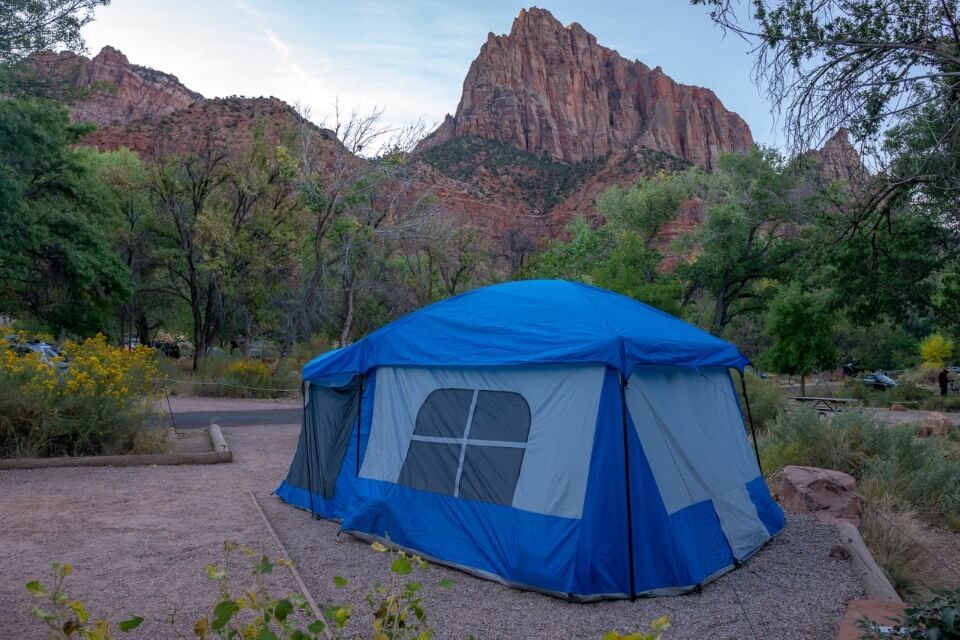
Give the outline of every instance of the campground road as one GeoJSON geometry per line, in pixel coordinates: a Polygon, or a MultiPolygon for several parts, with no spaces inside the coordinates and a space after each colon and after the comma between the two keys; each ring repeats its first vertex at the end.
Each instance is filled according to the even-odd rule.
{"type": "MultiPolygon", "coordinates": [[[[205,428],[214,422],[222,427],[240,427],[300,424],[303,410],[297,407],[284,408],[224,410],[178,411],[174,409],[173,418],[178,429],[205,428]]],[[[159,417],[160,424],[170,425],[170,413],[164,410],[159,417]]]]}

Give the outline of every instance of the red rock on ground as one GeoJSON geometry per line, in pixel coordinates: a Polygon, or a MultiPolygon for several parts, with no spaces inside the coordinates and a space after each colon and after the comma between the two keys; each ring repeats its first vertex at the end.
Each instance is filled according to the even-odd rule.
{"type": "Polygon", "coordinates": [[[847,522],[858,527],[862,508],[862,498],[855,490],[855,481],[853,477],[843,472],[812,467],[789,465],[784,468],[779,492],[786,510],[795,513],[809,512],[815,514],[820,521],[832,523],[847,522]]]}
{"type": "Polygon", "coordinates": [[[945,436],[954,431],[956,427],[949,418],[939,413],[934,412],[926,415],[917,427],[917,435],[922,437],[941,436],[945,436]]]}
{"type": "Polygon", "coordinates": [[[886,600],[851,600],[848,604],[847,611],[839,626],[837,640],[860,640],[864,633],[858,624],[859,619],[866,618],[881,625],[892,625],[892,618],[902,616],[905,608],[905,603],[886,600]]]}

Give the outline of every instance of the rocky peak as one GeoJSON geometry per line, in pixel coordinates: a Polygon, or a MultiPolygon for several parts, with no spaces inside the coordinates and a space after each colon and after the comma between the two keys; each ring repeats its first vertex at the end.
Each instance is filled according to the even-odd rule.
{"type": "Polygon", "coordinates": [[[127,123],[144,117],[163,116],[202,100],[203,96],[185,87],[175,76],[142,66],[131,64],[123,53],[107,45],[92,59],[69,52],[56,53],[48,52],[34,56],[27,62],[31,67],[45,77],[62,81],[79,92],[79,98],[70,102],[73,120],[93,122],[101,126],[119,123],[127,123]]]}
{"type": "Polygon", "coordinates": [[[850,184],[856,184],[861,182],[869,176],[869,172],[856,149],[850,141],[848,129],[839,129],[832,137],[828,139],[820,149],[809,153],[808,157],[812,159],[822,179],[829,183],[841,181],[850,184]]]}
{"type": "Polygon", "coordinates": [[[440,127],[421,144],[427,148],[457,137],[476,136],[497,140],[528,152],[546,154],[556,160],[575,162],[600,157],[639,145],[675,156],[709,169],[719,154],[728,151],[747,152],[753,143],[749,128],[739,116],[725,109],[712,90],[675,83],[658,67],[652,70],[639,61],[627,61],[615,51],[597,44],[597,39],[576,22],[565,27],[547,11],[536,7],[519,12],[508,35],[489,35],[465,77],[462,96],[455,115],[448,115],[440,127]]]}

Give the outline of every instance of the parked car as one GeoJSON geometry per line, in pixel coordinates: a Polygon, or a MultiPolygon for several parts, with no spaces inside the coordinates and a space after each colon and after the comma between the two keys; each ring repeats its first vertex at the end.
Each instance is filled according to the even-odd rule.
{"type": "Polygon", "coordinates": [[[876,373],[872,374],[865,374],[860,378],[860,382],[866,386],[871,387],[876,390],[883,390],[897,387],[898,383],[888,376],[881,373],[876,373]]]}
{"type": "Polygon", "coordinates": [[[19,339],[13,339],[7,337],[9,348],[19,355],[23,356],[29,353],[39,353],[41,361],[51,366],[55,366],[60,373],[65,372],[69,367],[69,357],[58,347],[43,341],[37,340],[20,341],[19,339]]]}

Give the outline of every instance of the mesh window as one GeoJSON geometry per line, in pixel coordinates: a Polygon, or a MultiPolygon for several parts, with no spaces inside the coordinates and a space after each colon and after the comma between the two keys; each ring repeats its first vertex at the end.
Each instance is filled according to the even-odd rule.
{"type": "Polygon", "coordinates": [[[459,497],[506,505],[512,504],[521,467],[525,449],[518,447],[506,447],[467,445],[459,488],[459,497]]]}
{"type": "Polygon", "coordinates": [[[417,415],[414,434],[421,436],[453,438],[462,438],[464,432],[474,393],[472,389],[437,389],[430,393],[420,408],[417,415]]]}
{"type": "Polygon", "coordinates": [[[398,480],[399,484],[418,489],[454,496],[456,475],[458,470],[461,447],[460,443],[433,443],[412,440],[398,480]]]}
{"type": "Polygon", "coordinates": [[[522,443],[527,441],[531,422],[531,413],[527,401],[519,394],[512,392],[488,391],[479,391],[469,436],[470,440],[490,440],[516,442],[522,443]]]}

